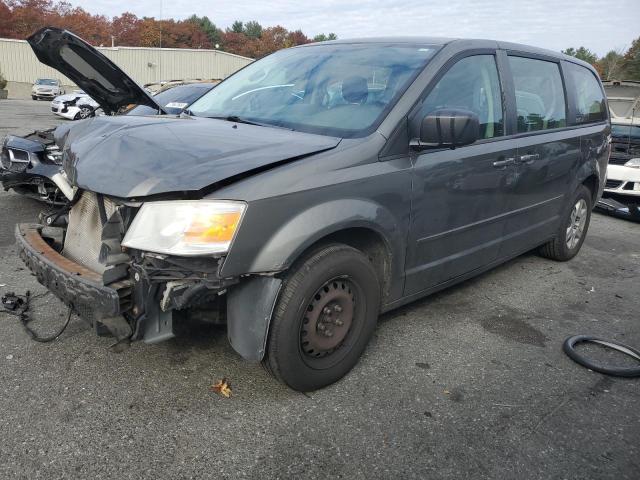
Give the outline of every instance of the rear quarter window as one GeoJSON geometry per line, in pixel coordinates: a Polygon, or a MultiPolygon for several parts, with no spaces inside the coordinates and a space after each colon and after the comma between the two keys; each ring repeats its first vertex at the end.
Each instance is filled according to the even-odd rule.
{"type": "Polygon", "coordinates": [[[576,107],[576,124],[583,124],[602,121],[607,119],[605,98],[599,82],[595,75],[587,68],[571,63],[566,63],[566,69],[574,95],[576,107]]]}

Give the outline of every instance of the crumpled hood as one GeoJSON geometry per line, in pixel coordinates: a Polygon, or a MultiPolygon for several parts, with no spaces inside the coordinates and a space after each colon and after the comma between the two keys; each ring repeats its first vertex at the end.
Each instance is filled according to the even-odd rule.
{"type": "Polygon", "coordinates": [[[55,131],[56,142],[63,150],[63,167],[71,183],[82,189],[122,198],[136,198],[172,192],[199,194],[209,186],[234,176],[333,148],[341,141],[337,138],[205,118],[156,116],[152,117],[102,116],[82,121],[71,126],[60,127],[55,131]]]}

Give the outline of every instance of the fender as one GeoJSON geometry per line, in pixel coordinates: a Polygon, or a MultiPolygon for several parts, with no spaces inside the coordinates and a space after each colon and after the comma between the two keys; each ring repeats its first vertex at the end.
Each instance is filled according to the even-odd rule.
{"type": "Polygon", "coordinates": [[[404,266],[405,244],[408,226],[408,216],[397,218],[384,206],[372,200],[356,198],[345,198],[317,204],[301,211],[273,230],[270,235],[264,235],[264,230],[256,226],[261,218],[270,218],[268,209],[249,207],[247,213],[253,218],[245,218],[242,222],[251,225],[246,232],[238,232],[245,238],[240,249],[234,251],[236,241],[220,272],[223,277],[229,277],[247,274],[280,272],[287,269],[308,248],[323,238],[340,231],[350,228],[365,228],[377,233],[384,241],[391,256],[390,269],[392,289],[389,293],[390,299],[402,293],[403,281],[398,281],[403,275],[402,270],[404,266]],[[252,250],[259,238],[261,242],[252,250]]]}

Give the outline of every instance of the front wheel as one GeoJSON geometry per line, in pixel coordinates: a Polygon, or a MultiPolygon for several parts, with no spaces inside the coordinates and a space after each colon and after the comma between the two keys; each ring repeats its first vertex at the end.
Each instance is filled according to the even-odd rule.
{"type": "Polygon", "coordinates": [[[346,245],[336,244],[317,250],[294,265],[287,275],[272,318],[264,365],[274,376],[295,390],[309,391],[321,388],[339,380],[355,366],[375,329],[380,308],[380,286],[375,269],[369,260],[362,252],[346,245]]]}
{"type": "Polygon", "coordinates": [[[591,191],[582,185],[577,190],[568,209],[564,214],[558,231],[555,238],[540,247],[539,252],[541,256],[559,261],[567,261],[574,257],[579,251],[586,237],[590,221],[592,210],[592,198],[591,191]]]}
{"type": "Polygon", "coordinates": [[[86,107],[82,106],[84,107],[80,107],[80,109],[76,115],[75,114],[74,120],[85,119],[90,117],[94,114],[92,109],[90,107],[86,107]]]}

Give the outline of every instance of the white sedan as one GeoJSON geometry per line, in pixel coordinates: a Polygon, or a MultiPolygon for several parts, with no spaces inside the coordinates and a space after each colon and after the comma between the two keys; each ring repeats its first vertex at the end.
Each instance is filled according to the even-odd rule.
{"type": "Polygon", "coordinates": [[[54,99],[51,104],[51,108],[52,112],[62,117],[72,120],[76,120],[83,119],[95,116],[96,112],[100,105],[82,90],[76,90],[69,94],[59,96],[54,99]]]}
{"type": "Polygon", "coordinates": [[[605,192],[632,197],[640,198],[640,117],[624,118],[611,118],[612,126],[612,149],[607,170],[607,180],[605,186],[605,192]]]}

